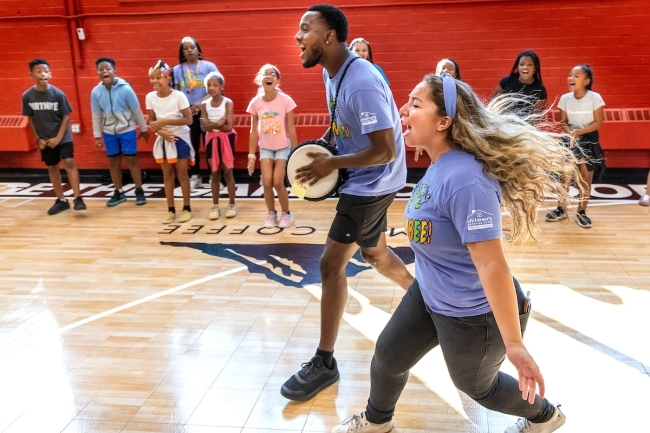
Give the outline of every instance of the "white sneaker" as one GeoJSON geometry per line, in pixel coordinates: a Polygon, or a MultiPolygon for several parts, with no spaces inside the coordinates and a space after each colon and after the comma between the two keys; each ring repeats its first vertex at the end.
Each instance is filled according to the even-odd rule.
{"type": "Polygon", "coordinates": [[[516,423],[505,430],[505,433],[550,433],[555,431],[561,427],[565,422],[567,418],[557,406],[552,417],[549,421],[542,423],[533,423],[524,418],[519,418],[516,423]]]}
{"type": "Polygon", "coordinates": [[[393,427],[392,420],[382,424],[374,424],[369,422],[365,417],[365,412],[359,413],[343,420],[341,424],[333,428],[331,432],[336,433],[386,433],[391,431],[393,427]]]}
{"type": "Polygon", "coordinates": [[[288,228],[293,224],[294,218],[293,220],[293,215],[289,213],[282,213],[282,215],[279,221],[278,226],[278,227],[283,228],[288,228]]]}
{"type": "Polygon", "coordinates": [[[644,206],[650,206],[650,195],[646,194],[639,200],[639,205],[644,206]]]}
{"type": "Polygon", "coordinates": [[[232,218],[236,216],[238,212],[235,204],[229,204],[226,211],[226,218],[232,218]]]}
{"type": "Polygon", "coordinates": [[[274,212],[269,212],[265,220],[264,225],[265,228],[272,228],[276,226],[277,224],[277,214],[274,212]]]}
{"type": "Polygon", "coordinates": [[[208,216],[210,220],[217,220],[220,218],[221,214],[221,210],[219,206],[220,205],[214,205],[210,210],[208,216]]]}
{"type": "Polygon", "coordinates": [[[190,187],[192,191],[193,191],[202,186],[202,180],[200,176],[198,175],[194,175],[190,177],[190,187]]]}

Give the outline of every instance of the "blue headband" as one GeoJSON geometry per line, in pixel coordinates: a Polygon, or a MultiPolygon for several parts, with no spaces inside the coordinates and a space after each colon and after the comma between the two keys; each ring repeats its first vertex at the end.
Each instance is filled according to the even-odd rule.
{"type": "Polygon", "coordinates": [[[447,115],[453,119],[456,113],[457,105],[456,101],[457,99],[457,92],[455,79],[448,73],[445,72],[441,74],[443,81],[443,94],[444,98],[445,108],[447,115]]]}

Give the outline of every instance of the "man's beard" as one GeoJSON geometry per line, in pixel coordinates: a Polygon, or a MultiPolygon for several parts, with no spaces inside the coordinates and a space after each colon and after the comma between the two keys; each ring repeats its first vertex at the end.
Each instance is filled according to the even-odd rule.
{"type": "Polygon", "coordinates": [[[314,67],[318,65],[323,55],[323,51],[322,47],[314,47],[310,49],[307,58],[302,61],[302,66],[305,68],[310,68],[314,67]]]}

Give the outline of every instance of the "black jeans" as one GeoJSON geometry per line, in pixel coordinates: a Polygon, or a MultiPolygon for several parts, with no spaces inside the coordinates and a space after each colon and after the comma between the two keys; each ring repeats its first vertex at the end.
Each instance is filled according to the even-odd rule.
{"type": "MultiPolygon", "coordinates": [[[[537,395],[532,405],[523,399],[516,379],[498,370],[505,358],[505,346],[492,313],[469,317],[457,318],[440,315],[431,311],[424,301],[417,281],[414,281],[378,339],[371,365],[371,388],[366,413],[367,419],[373,423],[384,423],[392,419],[396,404],[409,376],[409,370],[427,353],[439,344],[449,372],[455,386],[484,407],[495,411],[526,418],[533,422],[544,422],[552,417],[555,407],[537,395]]],[[[523,311],[524,295],[518,283],[515,279],[519,311],[523,311]]],[[[522,334],[525,329],[530,312],[520,315],[522,334]]]]}
{"type": "Polygon", "coordinates": [[[194,150],[195,154],[195,164],[189,168],[189,172],[190,176],[195,175],[200,175],[200,155],[199,153],[202,137],[205,141],[205,136],[201,129],[200,119],[202,114],[198,114],[193,116],[193,122],[190,126],[190,134],[191,144],[194,150]]]}

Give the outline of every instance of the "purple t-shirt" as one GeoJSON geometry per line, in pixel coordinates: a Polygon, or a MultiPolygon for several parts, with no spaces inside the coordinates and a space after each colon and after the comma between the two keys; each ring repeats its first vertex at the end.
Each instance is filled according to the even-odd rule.
{"type": "Polygon", "coordinates": [[[500,204],[501,192],[499,182],[486,176],[483,171],[483,166],[473,155],[457,150],[450,150],[443,154],[428,170],[414,190],[405,210],[405,228],[411,247],[415,254],[415,275],[426,303],[436,313],[453,317],[465,317],[483,314],[491,311],[476,269],[465,244],[469,242],[478,242],[500,238],[502,233],[500,204]]]}
{"type": "Polygon", "coordinates": [[[208,94],[204,84],[204,79],[207,74],[211,72],[218,72],[216,65],[210,61],[200,60],[198,64],[194,64],[182,63],[173,67],[174,84],[179,86],[179,89],[188,99],[191,106],[201,101],[208,94]]]}
{"type": "MultiPolygon", "coordinates": [[[[342,155],[353,154],[371,145],[367,133],[387,129],[393,129],[397,158],[393,162],[373,167],[347,168],[348,178],[341,188],[342,193],[360,196],[380,196],[398,191],[406,185],[406,166],[404,142],[399,112],[389,87],[377,69],[368,61],[360,59],[350,65],[344,78],[338,96],[335,118],[334,134],[337,147],[342,155]]],[[[331,107],[339,82],[347,64],[357,56],[351,54],[334,77],[330,78],[326,70],[323,71],[328,107],[331,107]]]]}

